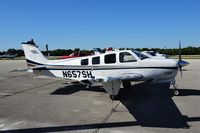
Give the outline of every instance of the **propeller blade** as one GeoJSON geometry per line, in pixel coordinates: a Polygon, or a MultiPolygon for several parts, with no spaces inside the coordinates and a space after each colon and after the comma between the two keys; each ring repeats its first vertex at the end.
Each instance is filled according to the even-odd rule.
{"type": "Polygon", "coordinates": [[[179,39],[179,61],[178,65],[179,63],[179,68],[181,76],[182,79],[182,68],[181,61],[182,63],[181,50],[181,41],[179,39]]]}
{"type": "Polygon", "coordinates": [[[185,61],[183,61],[181,56],[182,52],[181,47],[181,41],[179,39],[179,58],[178,65],[181,76],[182,78],[182,67],[187,66],[189,63],[185,61]]]}
{"type": "Polygon", "coordinates": [[[179,41],[179,61],[183,60],[182,59],[181,54],[182,53],[181,48],[181,41],[179,41]]]}
{"type": "Polygon", "coordinates": [[[179,67],[180,71],[181,79],[182,77],[182,66],[179,67]]]}

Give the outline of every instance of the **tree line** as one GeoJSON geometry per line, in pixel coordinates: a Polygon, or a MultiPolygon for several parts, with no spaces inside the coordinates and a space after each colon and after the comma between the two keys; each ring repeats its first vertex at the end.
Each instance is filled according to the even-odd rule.
{"type": "MultiPolygon", "coordinates": [[[[48,52],[46,51],[42,51],[43,54],[46,55],[50,54],[52,56],[59,56],[70,55],[71,53],[78,52],[86,54],[92,54],[95,52],[92,50],[82,50],[78,48],[74,48],[76,49],[61,49],[49,50],[48,52]]],[[[177,55],[179,53],[179,49],[177,48],[166,48],[168,49],[164,48],[137,48],[134,50],[143,51],[154,51],[165,54],[170,55],[177,55]]],[[[200,47],[196,47],[188,46],[190,47],[182,48],[181,51],[182,55],[200,55],[200,47]]],[[[20,56],[24,56],[24,53],[22,49],[16,49],[12,48],[5,51],[0,51],[0,55],[8,54],[20,56]]],[[[119,48],[120,50],[125,49],[134,49],[132,48],[119,48]]],[[[105,50],[107,49],[102,49],[103,52],[107,51],[105,50]]]]}

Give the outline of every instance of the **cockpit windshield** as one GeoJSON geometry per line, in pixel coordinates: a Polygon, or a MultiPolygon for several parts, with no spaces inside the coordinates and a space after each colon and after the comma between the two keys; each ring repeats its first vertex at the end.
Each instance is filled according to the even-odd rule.
{"type": "Polygon", "coordinates": [[[148,58],[149,58],[149,57],[138,51],[134,50],[131,50],[142,60],[148,58]]]}

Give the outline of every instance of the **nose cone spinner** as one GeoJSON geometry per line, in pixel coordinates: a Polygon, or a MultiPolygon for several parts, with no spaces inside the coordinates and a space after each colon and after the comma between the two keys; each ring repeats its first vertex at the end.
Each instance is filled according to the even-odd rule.
{"type": "Polygon", "coordinates": [[[187,66],[189,63],[185,61],[181,60],[178,61],[178,66],[181,67],[187,66]]]}

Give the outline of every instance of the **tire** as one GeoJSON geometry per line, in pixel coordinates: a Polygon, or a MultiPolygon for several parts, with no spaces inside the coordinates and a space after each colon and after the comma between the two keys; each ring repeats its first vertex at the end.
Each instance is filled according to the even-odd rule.
{"type": "Polygon", "coordinates": [[[113,100],[119,100],[120,99],[120,95],[119,94],[117,95],[110,95],[110,98],[113,100]]]}
{"type": "Polygon", "coordinates": [[[174,90],[173,93],[176,97],[177,96],[179,95],[179,91],[178,90],[174,90]]]}
{"type": "Polygon", "coordinates": [[[125,80],[122,84],[124,88],[130,88],[131,86],[131,82],[126,81],[125,80]]]}

